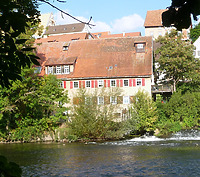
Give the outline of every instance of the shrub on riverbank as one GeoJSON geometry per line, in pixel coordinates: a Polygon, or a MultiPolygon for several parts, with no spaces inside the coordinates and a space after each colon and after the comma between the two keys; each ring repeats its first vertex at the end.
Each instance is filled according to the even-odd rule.
{"type": "Polygon", "coordinates": [[[66,116],[62,115],[66,108],[62,106],[68,101],[68,97],[66,92],[59,86],[60,82],[56,77],[52,75],[42,78],[40,78],[35,74],[33,69],[25,68],[21,74],[23,79],[22,81],[18,80],[11,84],[10,88],[0,88],[0,135],[4,135],[4,141],[12,141],[17,140],[26,141],[37,140],[39,137],[41,140],[45,131],[54,131],[62,120],[66,120],[66,116]]]}
{"type": "Polygon", "coordinates": [[[160,134],[163,135],[171,133],[176,132],[182,129],[186,129],[199,128],[200,124],[200,92],[187,92],[183,94],[179,91],[175,93],[174,93],[168,102],[164,103],[163,103],[159,100],[157,100],[157,104],[159,116],[159,118],[156,124],[157,124],[157,128],[160,130],[160,134]]]}
{"type": "Polygon", "coordinates": [[[144,134],[146,132],[154,132],[155,128],[155,122],[156,122],[158,117],[157,110],[156,106],[154,102],[148,93],[142,90],[140,90],[135,94],[133,102],[130,108],[131,112],[131,119],[127,121],[134,126],[135,126],[133,130],[131,131],[134,131],[140,134],[144,134]]]}
{"type": "Polygon", "coordinates": [[[113,114],[117,111],[118,105],[108,104],[104,105],[98,104],[96,100],[98,96],[102,96],[110,98],[110,96],[115,96],[121,92],[117,90],[111,90],[107,91],[103,90],[99,93],[86,93],[85,89],[80,89],[75,97],[77,100],[78,104],[74,104],[72,110],[71,118],[71,122],[69,122],[69,136],[76,136],[77,138],[98,139],[114,139],[121,138],[123,135],[123,122],[116,122],[116,114],[113,114]]]}

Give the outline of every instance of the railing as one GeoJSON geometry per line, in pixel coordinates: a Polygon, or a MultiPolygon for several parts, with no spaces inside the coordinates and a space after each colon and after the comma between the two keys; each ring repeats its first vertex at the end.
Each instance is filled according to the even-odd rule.
{"type": "Polygon", "coordinates": [[[151,88],[152,93],[168,92],[172,92],[172,85],[152,85],[151,88]]]}

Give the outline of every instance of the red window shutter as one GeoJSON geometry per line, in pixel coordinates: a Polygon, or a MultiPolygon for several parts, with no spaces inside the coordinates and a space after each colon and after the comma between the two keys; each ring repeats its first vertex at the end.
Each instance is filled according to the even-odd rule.
{"type": "Polygon", "coordinates": [[[117,80],[117,87],[120,87],[120,80],[117,80]]]}
{"type": "Polygon", "coordinates": [[[79,88],[82,88],[81,81],[79,81],[79,88]]]}
{"type": "Polygon", "coordinates": [[[70,81],[70,89],[73,89],[73,81],[70,81]]]}
{"type": "Polygon", "coordinates": [[[107,87],[110,87],[110,80],[107,80],[107,87]]]}
{"type": "Polygon", "coordinates": [[[133,84],[134,88],[136,85],[136,81],[137,80],[133,79],[133,84]]]}
{"type": "Polygon", "coordinates": [[[95,80],[95,88],[98,88],[98,82],[99,81],[95,80]]]}
{"type": "Polygon", "coordinates": [[[65,90],[66,88],[66,81],[63,81],[63,86],[65,90]]]}
{"type": "Polygon", "coordinates": [[[91,81],[92,88],[96,87],[95,86],[94,80],[91,81]]]}
{"type": "Polygon", "coordinates": [[[104,80],[104,87],[107,87],[106,80],[104,80]]]}
{"type": "Polygon", "coordinates": [[[134,80],[130,79],[129,80],[129,87],[132,87],[133,86],[132,82],[133,83],[132,81],[134,80]]]}
{"type": "Polygon", "coordinates": [[[82,85],[84,89],[85,87],[85,81],[82,81],[82,85]]]}
{"type": "Polygon", "coordinates": [[[121,78],[120,82],[120,86],[123,87],[123,80],[121,78]]]}
{"type": "Polygon", "coordinates": [[[142,86],[145,86],[145,78],[142,78],[142,86]]]}

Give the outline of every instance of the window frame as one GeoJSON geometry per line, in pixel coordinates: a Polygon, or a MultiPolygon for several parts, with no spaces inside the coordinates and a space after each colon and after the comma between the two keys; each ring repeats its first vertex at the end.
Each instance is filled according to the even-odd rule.
{"type": "Polygon", "coordinates": [[[123,82],[123,87],[129,87],[129,80],[128,79],[124,79],[123,82]],[[125,81],[127,81],[128,85],[125,85],[125,81]]]}
{"type": "Polygon", "coordinates": [[[104,80],[98,80],[98,88],[103,88],[104,86],[104,80]]]}
{"type": "Polygon", "coordinates": [[[58,75],[62,74],[62,70],[61,66],[56,66],[56,73],[54,74],[58,75]],[[59,72],[58,73],[58,71],[59,71],[59,72]]]}
{"type": "Polygon", "coordinates": [[[91,82],[92,81],[89,80],[85,81],[85,88],[91,88],[91,82]],[[89,82],[89,87],[87,86],[87,82],[89,82]]]}
{"type": "Polygon", "coordinates": [[[110,86],[112,87],[116,87],[116,80],[115,79],[111,79],[110,82],[110,86]],[[114,80],[115,85],[112,85],[112,83],[114,80]]]}
{"type": "Polygon", "coordinates": [[[137,78],[136,81],[136,86],[138,87],[142,86],[142,79],[141,78],[137,78]],[[138,85],[138,84],[140,80],[140,85],[138,85]]]}
{"type": "Polygon", "coordinates": [[[123,96],[123,104],[130,104],[130,96],[123,96]]]}
{"type": "Polygon", "coordinates": [[[110,96],[110,104],[114,104],[112,105],[117,104],[117,97],[115,96],[110,96]]]}
{"type": "Polygon", "coordinates": [[[137,43],[135,43],[135,49],[137,53],[144,53],[145,52],[146,44],[145,42],[140,42],[142,43],[139,42],[137,43]],[[141,48],[141,46],[142,46],[142,47],[141,48]]]}
{"type": "Polygon", "coordinates": [[[70,72],[70,66],[68,65],[64,65],[63,70],[63,74],[69,74],[70,72]]]}
{"type": "Polygon", "coordinates": [[[74,89],[78,89],[79,87],[79,81],[73,81],[73,87],[74,89]],[[75,85],[77,82],[77,87],[75,87],[75,85]]]}
{"type": "Polygon", "coordinates": [[[104,105],[104,97],[103,96],[99,96],[98,95],[97,100],[98,105],[104,105]],[[100,100],[101,99],[103,100],[100,100]]]}
{"type": "Polygon", "coordinates": [[[48,74],[53,74],[54,67],[52,66],[48,66],[48,70],[47,74],[50,75],[48,74]],[[50,71],[51,71],[51,72],[50,73],[50,71]]]}

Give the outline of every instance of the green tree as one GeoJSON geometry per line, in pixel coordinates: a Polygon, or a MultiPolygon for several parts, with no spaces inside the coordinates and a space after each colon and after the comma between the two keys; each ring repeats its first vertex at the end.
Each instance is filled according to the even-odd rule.
{"type": "Polygon", "coordinates": [[[89,93],[84,89],[80,89],[74,96],[75,98],[73,107],[72,112],[71,121],[69,125],[70,130],[69,135],[74,135],[78,138],[97,139],[101,139],[118,138],[123,136],[122,123],[120,123],[116,122],[117,118],[115,113],[119,105],[115,104],[114,105],[109,103],[110,99],[110,96],[115,96],[119,95],[119,92],[115,90],[103,90],[99,93],[95,92],[93,93],[89,93]],[[98,105],[97,100],[98,95],[104,97],[104,104],[102,105],[98,105]]]}
{"type": "Polygon", "coordinates": [[[191,14],[195,20],[197,21],[197,16],[200,15],[200,1],[198,0],[172,0],[172,3],[170,7],[168,7],[168,10],[162,13],[162,21],[164,26],[168,27],[170,26],[174,26],[178,29],[177,30],[187,29],[190,27],[191,23],[191,14]]]}
{"type": "Polygon", "coordinates": [[[4,134],[5,138],[12,132],[10,136],[14,139],[29,141],[38,137],[42,137],[44,131],[48,131],[53,130],[57,127],[59,122],[62,120],[66,121],[66,117],[62,113],[67,110],[63,105],[68,102],[67,92],[66,94],[60,86],[59,88],[59,81],[52,75],[47,76],[49,77],[40,78],[35,74],[33,69],[25,68],[20,76],[24,79],[22,81],[18,80],[12,83],[11,88],[5,88],[0,91],[0,111],[1,133],[4,134]]]}
{"type": "Polygon", "coordinates": [[[199,38],[200,34],[200,23],[198,24],[193,28],[190,29],[190,39],[191,39],[193,43],[199,38]]]}
{"type": "Polygon", "coordinates": [[[142,90],[140,90],[135,94],[134,98],[133,103],[131,106],[131,118],[129,121],[135,125],[135,130],[132,130],[138,132],[139,134],[143,134],[147,132],[153,132],[155,129],[155,122],[157,121],[158,115],[156,110],[156,106],[152,99],[148,93],[142,90]]]}
{"type": "Polygon", "coordinates": [[[29,46],[24,45],[27,40],[27,38],[22,39],[20,36],[21,34],[26,32],[26,27],[36,25],[39,21],[39,12],[37,9],[37,5],[36,1],[28,0],[20,1],[22,0],[1,0],[0,3],[0,63],[0,84],[3,86],[8,86],[10,80],[21,79],[20,75],[21,73],[21,68],[26,66],[26,65],[30,66],[32,62],[38,64],[37,60],[38,58],[30,53],[28,52],[33,50],[33,48],[29,46]],[[24,47],[19,48],[19,45],[21,45],[24,47]]]}
{"type": "Polygon", "coordinates": [[[177,84],[181,81],[191,81],[194,76],[198,77],[199,73],[199,60],[196,60],[193,55],[194,46],[189,42],[182,40],[182,35],[175,30],[172,30],[168,35],[168,33],[163,37],[160,36],[157,40],[161,45],[156,51],[155,53],[159,56],[158,62],[158,66],[157,70],[160,75],[162,74],[164,75],[163,82],[167,82],[173,84],[173,90],[175,93],[177,84]]]}

